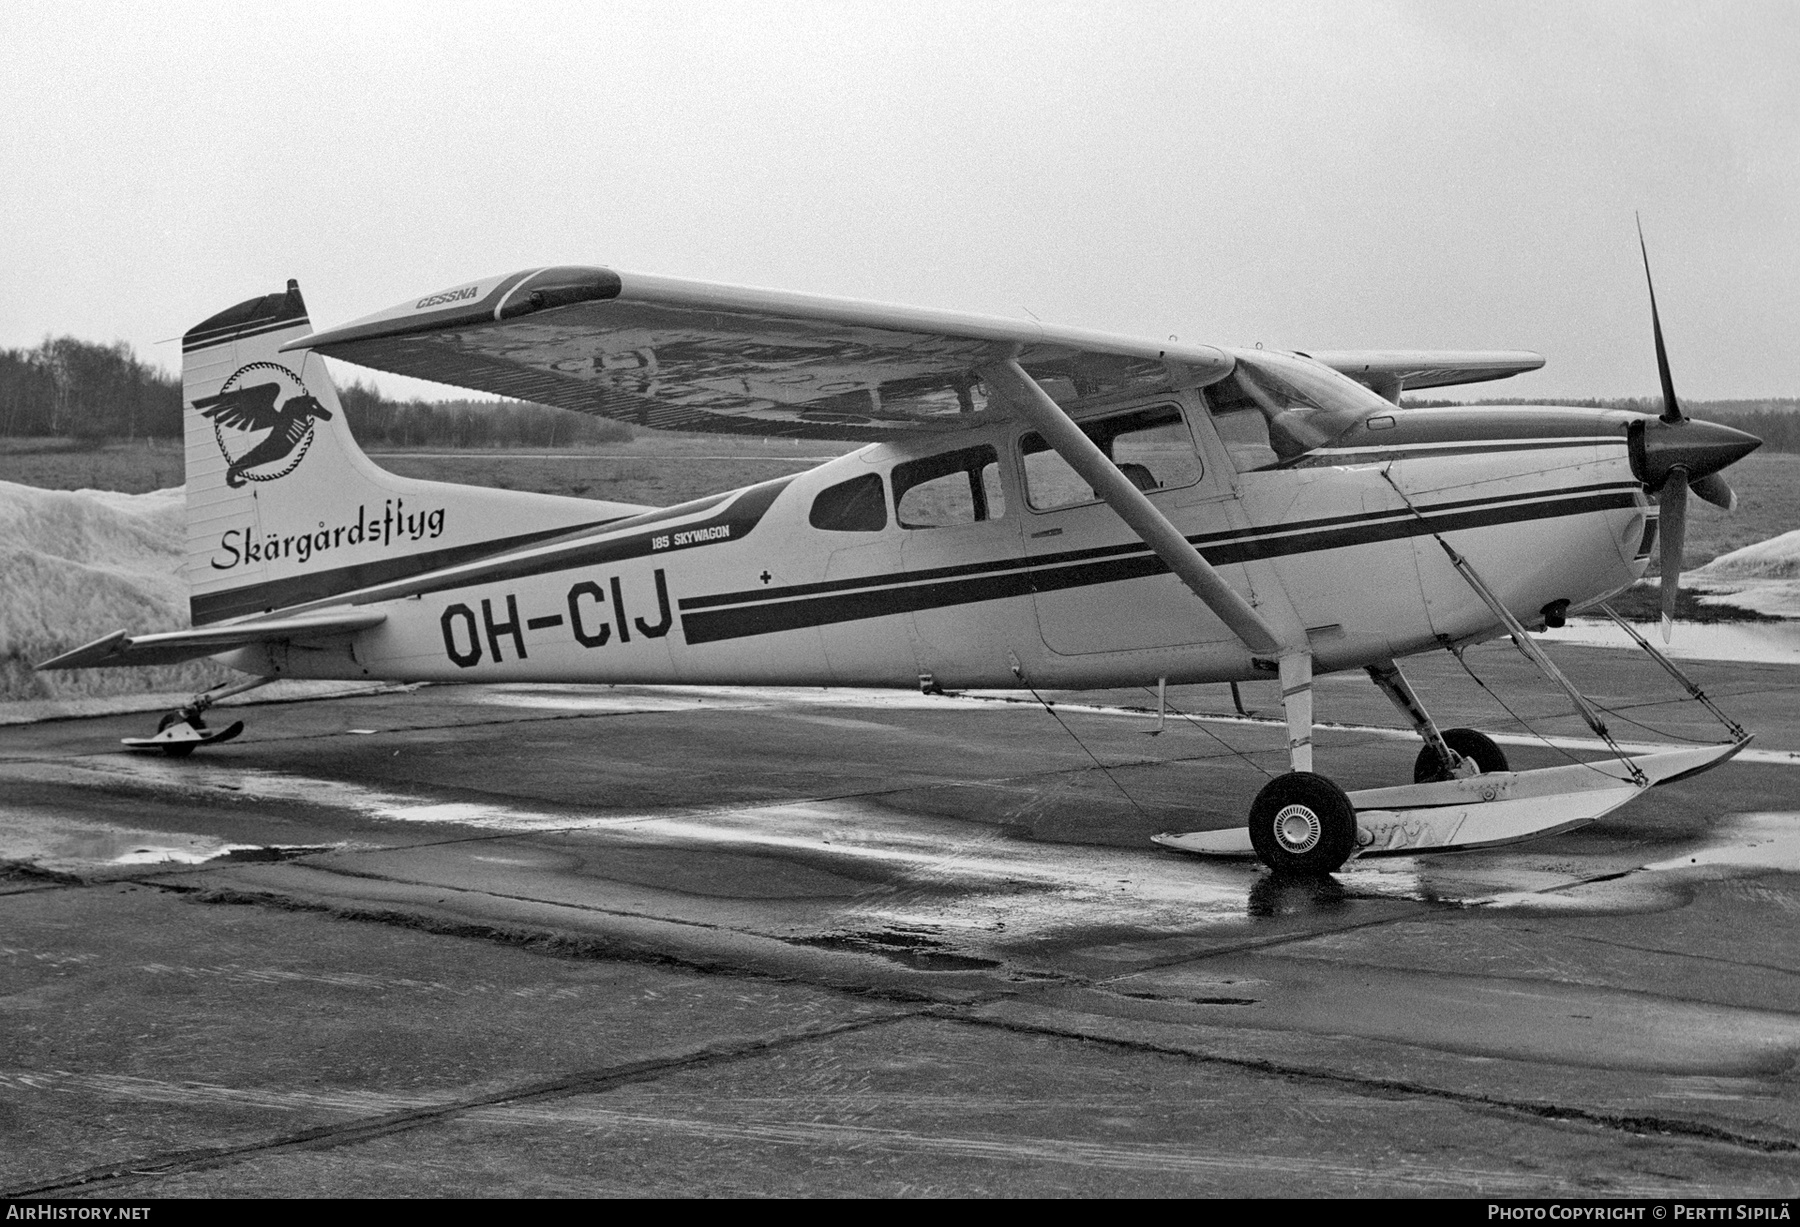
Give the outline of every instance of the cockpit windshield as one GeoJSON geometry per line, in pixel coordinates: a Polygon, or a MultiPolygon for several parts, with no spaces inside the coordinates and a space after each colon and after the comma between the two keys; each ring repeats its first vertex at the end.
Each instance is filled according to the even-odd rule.
{"type": "Polygon", "coordinates": [[[1239,355],[1232,374],[1203,390],[1217,429],[1240,472],[1288,461],[1327,443],[1373,412],[1391,411],[1393,406],[1370,390],[1327,367],[1285,355],[1258,352],[1253,356],[1239,355]]]}

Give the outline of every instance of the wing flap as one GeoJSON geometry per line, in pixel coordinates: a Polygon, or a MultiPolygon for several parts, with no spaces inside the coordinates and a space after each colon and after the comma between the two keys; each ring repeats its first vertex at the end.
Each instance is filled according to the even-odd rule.
{"type": "Polygon", "coordinates": [[[967,425],[970,414],[1011,412],[997,396],[991,405],[976,369],[998,359],[1015,358],[1032,376],[1071,397],[1166,385],[1172,363],[1203,381],[1225,375],[1233,361],[1211,346],[1152,341],[1019,321],[593,269],[558,268],[482,280],[291,342],[286,349],[309,349],[372,368],[611,417],[654,428],[859,440],[967,425]],[[441,301],[452,294],[466,297],[451,308],[441,301]]]}
{"type": "Polygon", "coordinates": [[[341,610],[254,622],[133,636],[121,630],[35,666],[37,671],[174,664],[256,644],[276,642],[305,643],[369,629],[386,621],[386,613],[341,610]]]}

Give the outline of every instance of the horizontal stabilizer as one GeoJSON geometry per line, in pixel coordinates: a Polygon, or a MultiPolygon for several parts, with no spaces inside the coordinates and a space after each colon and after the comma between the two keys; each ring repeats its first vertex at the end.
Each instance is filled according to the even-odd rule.
{"type": "Polygon", "coordinates": [[[1539,369],[1546,363],[1542,355],[1527,351],[1313,351],[1307,356],[1361,383],[1396,403],[1402,390],[1485,382],[1539,369]]]}
{"type": "Polygon", "coordinates": [[[341,610],[189,630],[132,636],[121,630],[35,666],[39,670],[142,666],[174,664],[261,643],[299,643],[315,641],[369,629],[386,621],[386,613],[341,610]]]}

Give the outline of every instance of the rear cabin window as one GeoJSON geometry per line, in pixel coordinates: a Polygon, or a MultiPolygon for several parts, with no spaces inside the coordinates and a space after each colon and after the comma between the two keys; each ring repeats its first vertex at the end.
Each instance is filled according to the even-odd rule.
{"type": "Polygon", "coordinates": [[[880,475],[870,473],[827,487],[815,497],[809,516],[809,523],[816,528],[831,531],[858,532],[875,532],[884,529],[887,523],[885,492],[880,475]]]}
{"type": "Polygon", "coordinates": [[[894,467],[892,477],[897,521],[903,528],[918,529],[970,523],[1003,517],[1005,509],[1004,495],[999,476],[998,455],[995,447],[984,445],[905,462],[894,467]]]}
{"type": "MultiPolygon", "coordinates": [[[[1079,423],[1083,431],[1140,490],[1147,492],[1184,487],[1200,481],[1202,466],[1182,411],[1174,405],[1162,405],[1079,423]]],[[[1092,488],[1034,431],[1020,440],[1028,501],[1033,509],[1041,511],[1096,501],[1092,488]]]]}

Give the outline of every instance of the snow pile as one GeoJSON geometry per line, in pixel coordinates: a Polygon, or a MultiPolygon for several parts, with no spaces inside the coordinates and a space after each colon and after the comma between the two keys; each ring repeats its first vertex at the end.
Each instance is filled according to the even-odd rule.
{"type": "Polygon", "coordinates": [[[1776,616],[1800,618],[1800,529],[1726,553],[1683,577],[1715,599],[1776,616]]]}
{"type": "Polygon", "coordinates": [[[184,493],[178,488],[137,495],[95,490],[57,491],[0,481],[0,701],[197,690],[235,673],[207,661],[167,667],[32,673],[31,665],[121,628],[138,633],[182,628],[188,624],[187,589],[180,575],[184,542],[184,493]]]}
{"type": "Polygon", "coordinates": [[[1692,573],[1695,579],[1733,582],[1754,579],[1800,579],[1800,529],[1721,555],[1692,573]]]}

